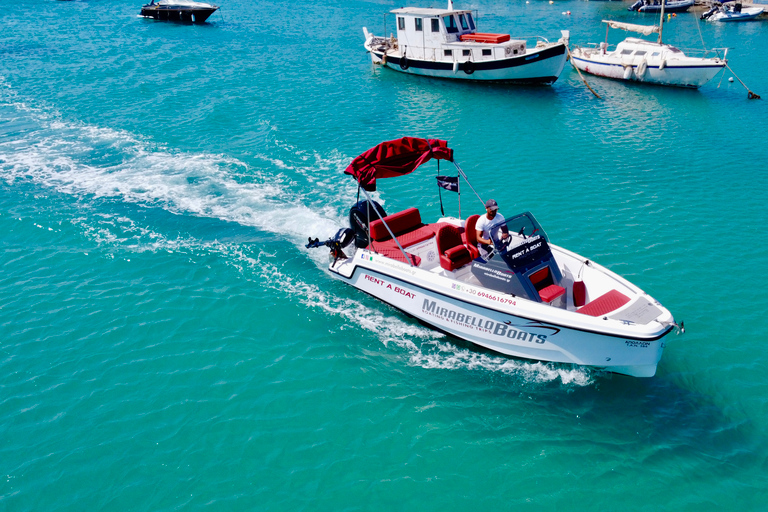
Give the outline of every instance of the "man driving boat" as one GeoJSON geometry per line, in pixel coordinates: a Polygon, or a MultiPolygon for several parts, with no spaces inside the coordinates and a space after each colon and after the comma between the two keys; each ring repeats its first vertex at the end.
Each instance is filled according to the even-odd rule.
{"type": "MultiPolygon", "coordinates": [[[[502,222],[504,218],[498,211],[498,206],[496,200],[490,199],[485,203],[486,211],[486,215],[482,216],[477,220],[476,227],[476,234],[482,258],[486,258],[493,250],[493,242],[491,238],[490,228],[495,224],[502,222]]],[[[497,227],[502,231],[500,238],[503,240],[507,239],[509,236],[505,225],[497,227]]]]}

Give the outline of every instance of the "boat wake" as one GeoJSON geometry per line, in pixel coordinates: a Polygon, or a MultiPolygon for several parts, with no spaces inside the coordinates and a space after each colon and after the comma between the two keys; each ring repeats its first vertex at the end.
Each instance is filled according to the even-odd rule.
{"type": "Polygon", "coordinates": [[[319,276],[323,286],[296,279],[275,263],[276,257],[242,242],[207,241],[184,235],[166,237],[151,218],[137,218],[135,207],[154,209],[180,216],[219,220],[265,232],[265,236],[291,242],[290,253],[302,252],[320,268],[326,267],[327,255],[319,252],[310,253],[304,247],[306,233],[332,233],[346,224],[346,198],[355,192],[348,183],[341,184],[325,177],[341,171],[350,158],[338,153],[327,156],[307,152],[277,140],[268,143],[272,155],[256,155],[255,159],[264,164],[256,168],[227,155],[183,153],[127,132],[63,121],[60,117],[26,105],[7,90],[0,90],[0,113],[7,121],[0,126],[0,179],[8,184],[23,183],[51,189],[92,207],[71,222],[97,244],[128,252],[161,251],[204,253],[222,257],[258,287],[264,287],[369,332],[387,347],[393,345],[402,350],[410,364],[428,369],[477,370],[513,375],[527,382],[561,381],[565,385],[585,386],[593,383],[593,373],[589,369],[528,362],[479,353],[451,343],[441,334],[389,311],[386,306],[365,306],[357,296],[336,295],[322,289],[332,278],[319,276]],[[103,213],[94,207],[104,204],[133,206],[128,213],[103,213]],[[322,188],[317,181],[327,179],[322,188]],[[297,176],[306,183],[295,183],[297,176]]]}

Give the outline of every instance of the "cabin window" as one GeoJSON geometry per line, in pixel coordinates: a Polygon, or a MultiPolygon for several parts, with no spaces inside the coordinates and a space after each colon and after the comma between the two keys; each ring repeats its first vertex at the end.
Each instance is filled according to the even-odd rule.
{"type": "Polygon", "coordinates": [[[469,28],[464,14],[459,14],[459,20],[462,30],[468,30],[469,28]]]}
{"type": "Polygon", "coordinates": [[[623,51],[622,49],[621,55],[628,55],[632,54],[633,50],[625,49],[623,51]]]}
{"type": "Polygon", "coordinates": [[[470,56],[471,52],[471,50],[464,49],[463,51],[462,49],[462,55],[465,56],[470,56]]]}
{"type": "Polygon", "coordinates": [[[658,52],[654,52],[650,55],[653,56],[658,56],[661,54],[658,52]]]}
{"type": "Polygon", "coordinates": [[[446,49],[445,51],[444,49],[444,56],[449,57],[453,56],[452,55],[452,50],[450,50],[446,49]]]}
{"type": "Polygon", "coordinates": [[[646,51],[640,50],[639,50],[635,52],[636,57],[637,56],[642,56],[646,54],[646,51]]]}
{"type": "Polygon", "coordinates": [[[418,31],[422,31],[422,19],[420,18],[415,18],[415,30],[418,31]]]}
{"type": "Polygon", "coordinates": [[[433,33],[438,32],[440,31],[439,26],[439,19],[435,18],[434,18],[432,19],[431,20],[431,30],[433,33]]]}
{"type": "Polygon", "coordinates": [[[398,17],[398,29],[401,30],[405,30],[405,21],[403,17],[398,17]]]}
{"type": "Polygon", "coordinates": [[[475,28],[474,22],[471,14],[469,13],[466,14],[466,15],[470,30],[474,30],[475,28]]]}
{"type": "Polygon", "coordinates": [[[449,16],[444,16],[443,19],[445,24],[446,30],[449,33],[454,33],[458,32],[458,27],[457,27],[455,19],[452,15],[447,15],[449,16]]]}
{"type": "Polygon", "coordinates": [[[485,56],[491,56],[492,54],[492,50],[490,49],[483,49],[482,51],[482,55],[485,56]]]}

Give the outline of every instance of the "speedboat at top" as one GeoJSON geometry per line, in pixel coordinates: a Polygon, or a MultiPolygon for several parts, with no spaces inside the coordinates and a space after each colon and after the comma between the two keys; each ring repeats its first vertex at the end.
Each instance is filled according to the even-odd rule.
{"type": "Polygon", "coordinates": [[[407,137],[379,144],[354,159],[344,171],[358,181],[358,201],[349,209],[350,228],[341,229],[325,242],[310,238],[307,247],[330,247],[331,253],[330,274],[440,331],[506,355],[542,361],[571,363],[638,377],[653,377],[665,345],[665,336],[676,329],[683,331],[666,308],[632,283],[587,258],[551,243],[540,224],[529,211],[506,217],[496,214],[488,227],[492,247],[478,245],[478,214],[461,219],[461,192],[469,182],[445,141],[407,137]],[[369,194],[376,189],[378,179],[407,175],[432,158],[455,163],[456,175],[437,177],[437,186],[459,193],[459,217],[444,216],[431,223],[422,221],[422,210],[414,207],[388,214],[369,194]]]}
{"type": "Polygon", "coordinates": [[[189,0],[160,0],[156,2],[153,0],[148,4],[142,6],[140,16],[161,20],[180,21],[196,23],[204,23],[219,7],[213,4],[206,3],[189,0]]]}
{"type": "Polygon", "coordinates": [[[722,21],[724,22],[753,20],[763,13],[763,7],[753,7],[743,8],[741,3],[735,3],[732,7],[731,5],[725,6],[719,2],[715,2],[711,9],[701,15],[699,19],[710,21],[722,21]]]}
{"type": "Polygon", "coordinates": [[[638,0],[627,9],[633,11],[653,13],[660,12],[664,9],[667,13],[685,12],[696,2],[693,0],[638,0]]]}
{"type": "Polygon", "coordinates": [[[662,26],[664,17],[662,10],[661,24],[650,26],[603,20],[611,28],[637,32],[646,35],[658,33],[658,42],[653,42],[634,37],[630,37],[619,43],[612,52],[608,50],[607,38],[596,47],[576,47],[571,50],[572,64],[580,70],[595,75],[610,78],[662,85],[692,88],[698,88],[705,84],[726,66],[727,48],[722,57],[699,57],[689,56],[674,46],[662,43],[662,26]]]}
{"type": "Polygon", "coordinates": [[[406,73],[434,77],[481,81],[536,84],[550,84],[556,81],[565,66],[569,31],[561,31],[562,38],[553,44],[540,36],[533,47],[528,46],[526,40],[512,39],[509,34],[478,33],[471,10],[455,10],[450,0],[446,9],[406,7],[392,10],[397,22],[397,38],[376,37],[364,27],[365,49],[370,52],[373,63],[406,73]]]}

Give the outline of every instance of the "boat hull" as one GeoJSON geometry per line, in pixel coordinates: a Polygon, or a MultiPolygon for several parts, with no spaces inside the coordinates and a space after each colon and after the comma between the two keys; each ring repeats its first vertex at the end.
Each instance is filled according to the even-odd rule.
{"type": "Polygon", "coordinates": [[[745,8],[741,10],[742,11],[737,13],[729,10],[726,12],[718,12],[709,17],[708,21],[733,22],[755,20],[763,12],[762,8],[759,7],[755,8],[745,8]]]}
{"type": "Polygon", "coordinates": [[[668,61],[665,66],[647,64],[645,71],[641,73],[640,63],[634,64],[623,64],[619,62],[605,62],[580,56],[578,51],[573,51],[571,62],[579,69],[587,73],[608,78],[661,85],[691,88],[699,88],[711,80],[725,66],[725,62],[712,59],[710,63],[696,64],[680,64],[668,61]]]}
{"type": "Polygon", "coordinates": [[[143,6],[139,15],[149,18],[166,21],[177,21],[195,23],[204,23],[219,7],[205,8],[189,8],[173,6],[168,7],[155,5],[143,6]]]}
{"type": "MultiPolygon", "coordinates": [[[[418,271],[399,263],[389,260],[382,265],[376,265],[377,256],[366,251],[330,270],[338,278],[438,330],[485,348],[505,355],[541,361],[576,364],[637,377],[653,377],[665,346],[663,339],[673,328],[659,324],[655,330],[633,335],[583,327],[576,322],[569,326],[567,321],[553,322],[525,312],[524,299],[491,291],[480,291],[470,286],[454,283],[448,287],[428,283],[414,277],[418,271]],[[370,261],[375,261],[369,266],[365,265],[370,261]]],[[[574,312],[556,311],[565,318],[569,315],[585,316],[574,312]]],[[[551,306],[537,306],[552,311],[551,306]]]]}
{"type": "Polygon", "coordinates": [[[565,45],[561,43],[554,43],[547,47],[510,58],[472,62],[459,62],[422,60],[388,54],[384,60],[384,51],[371,50],[372,61],[377,64],[381,64],[388,68],[405,73],[430,77],[461,80],[527,84],[552,84],[557,80],[565,65],[567,54],[565,45]]]}

